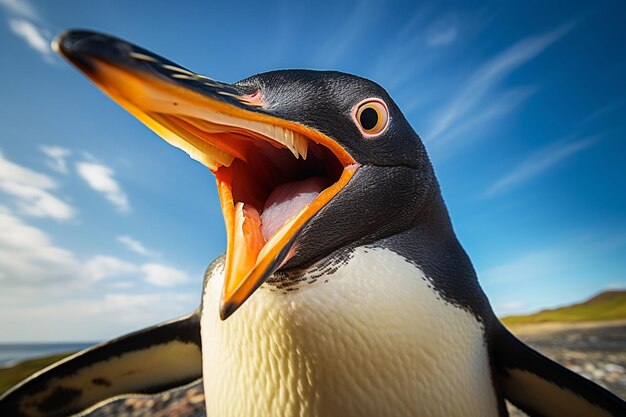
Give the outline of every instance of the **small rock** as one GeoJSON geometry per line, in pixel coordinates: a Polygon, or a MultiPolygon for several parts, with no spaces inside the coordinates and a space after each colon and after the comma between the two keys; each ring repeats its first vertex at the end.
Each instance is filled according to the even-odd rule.
{"type": "Polygon", "coordinates": [[[625,373],[626,371],[626,369],[623,367],[619,365],[611,363],[610,363],[603,365],[604,370],[608,371],[606,372],[617,373],[625,373]]]}
{"type": "Polygon", "coordinates": [[[578,373],[582,372],[583,370],[580,366],[576,365],[571,365],[567,367],[572,371],[578,373]]]}
{"type": "Polygon", "coordinates": [[[604,378],[606,374],[605,373],[603,370],[595,368],[591,375],[596,379],[598,379],[600,380],[604,378]]]}
{"type": "Polygon", "coordinates": [[[612,373],[607,374],[605,378],[609,383],[614,383],[622,379],[622,375],[620,373],[614,372],[610,372],[612,373]]]}
{"type": "Polygon", "coordinates": [[[199,393],[201,394],[197,394],[189,398],[190,403],[195,404],[203,403],[205,399],[203,393],[199,393]]]}
{"type": "Polygon", "coordinates": [[[596,369],[594,365],[588,362],[586,362],[583,366],[584,371],[591,374],[596,369]]]}
{"type": "Polygon", "coordinates": [[[144,399],[140,399],[138,398],[132,405],[133,410],[139,410],[143,408],[144,408],[145,401],[144,399]]]}

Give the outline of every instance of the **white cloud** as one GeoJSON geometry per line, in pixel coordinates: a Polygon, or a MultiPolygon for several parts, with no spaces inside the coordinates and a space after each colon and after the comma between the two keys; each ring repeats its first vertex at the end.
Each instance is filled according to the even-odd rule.
{"type": "MultiPolygon", "coordinates": [[[[94,281],[99,281],[108,278],[124,276],[138,277],[149,284],[160,287],[170,287],[189,282],[189,278],[186,273],[170,266],[157,263],[136,264],[111,256],[97,255],[88,260],[84,265],[84,274],[90,279],[94,281]]],[[[128,285],[116,283],[115,287],[125,287],[128,285]]]]}
{"type": "Polygon", "coordinates": [[[4,294],[10,288],[20,288],[32,291],[42,291],[42,287],[48,288],[52,286],[62,289],[80,280],[80,263],[72,252],[55,245],[47,234],[41,230],[25,223],[20,219],[12,214],[8,208],[0,206],[0,258],[0,279],[4,294]]]}
{"type": "Polygon", "coordinates": [[[111,337],[182,315],[196,306],[197,294],[189,293],[165,293],[163,289],[155,293],[126,293],[127,289],[140,281],[147,281],[159,286],[170,286],[188,281],[185,274],[171,267],[158,264],[137,265],[114,257],[98,255],[82,261],[72,252],[55,244],[50,236],[42,230],[26,223],[5,207],[0,206],[0,330],[0,342],[14,341],[71,340],[100,340],[111,337]],[[121,280],[122,275],[131,279],[121,280]],[[105,278],[119,278],[110,281],[105,278]]]}
{"type": "Polygon", "coordinates": [[[142,266],[141,269],[145,276],[145,280],[149,283],[158,286],[166,287],[173,286],[187,282],[189,280],[186,273],[165,265],[154,263],[150,263],[142,266]]]}
{"type": "Polygon", "coordinates": [[[137,266],[129,262],[111,256],[97,255],[87,261],[84,266],[87,276],[96,281],[111,277],[115,277],[137,273],[139,269],[137,266]]]}
{"type": "Polygon", "coordinates": [[[111,202],[120,212],[128,212],[130,208],[127,197],[114,177],[114,172],[111,168],[101,164],[93,162],[80,162],[76,164],[77,172],[87,183],[91,188],[103,194],[105,198],[111,202]]]}
{"type": "Polygon", "coordinates": [[[45,296],[52,287],[58,293],[70,291],[106,278],[133,274],[137,276],[142,272],[139,266],[113,257],[100,255],[93,256],[85,262],[81,262],[74,253],[54,244],[50,236],[42,230],[27,224],[10,212],[8,208],[0,206],[0,273],[0,282],[2,286],[4,295],[11,290],[17,291],[24,295],[31,295],[35,293],[45,296]]]}
{"type": "Polygon", "coordinates": [[[504,301],[499,303],[495,307],[495,309],[498,310],[500,316],[501,315],[512,314],[519,311],[528,305],[522,301],[504,301]]]}
{"type": "Polygon", "coordinates": [[[33,20],[39,20],[39,15],[37,11],[28,0],[0,0],[0,6],[5,8],[7,10],[16,15],[33,20]]]}
{"type": "Polygon", "coordinates": [[[0,342],[16,341],[69,340],[102,340],[182,315],[195,307],[197,302],[197,293],[167,293],[131,294],[118,291],[127,291],[135,282],[128,280],[115,280],[110,282],[103,279],[128,275],[136,281],[140,278],[153,281],[158,286],[173,285],[186,280],[186,276],[173,268],[160,265],[135,265],[116,258],[98,255],[82,263],[72,252],[56,245],[45,232],[24,222],[0,205],[0,312],[0,342]]]}
{"type": "Polygon", "coordinates": [[[603,290],[609,290],[607,291],[614,290],[625,290],[626,288],[626,281],[613,281],[615,282],[610,282],[604,285],[603,290]]]}
{"type": "Polygon", "coordinates": [[[430,140],[436,140],[450,128],[464,118],[473,117],[473,112],[482,107],[482,103],[485,97],[494,90],[497,85],[508,75],[537,56],[569,32],[574,25],[568,24],[541,35],[529,37],[518,42],[490,60],[475,71],[457,97],[450,102],[444,109],[426,138],[430,140]]]}
{"type": "Polygon", "coordinates": [[[132,288],[136,286],[136,282],[124,281],[117,281],[109,283],[109,287],[113,289],[127,289],[132,288]]]}
{"type": "MultiPolygon", "coordinates": [[[[84,265],[85,274],[90,280],[99,281],[103,279],[124,276],[131,276],[140,277],[143,281],[155,286],[162,287],[170,287],[189,282],[189,278],[186,273],[170,266],[157,263],[136,264],[111,256],[97,255],[88,260],[84,265]]],[[[116,287],[126,287],[126,284],[118,285],[116,287]]]]}
{"type": "Polygon", "coordinates": [[[66,159],[72,152],[68,149],[57,146],[48,146],[44,145],[39,147],[40,151],[44,153],[48,158],[46,161],[46,165],[52,169],[65,175],[68,171],[66,159]]]}
{"type": "Polygon", "coordinates": [[[525,304],[524,302],[520,301],[507,301],[500,303],[498,306],[503,309],[506,309],[510,310],[514,309],[518,309],[524,306],[525,304]]]}
{"type": "Polygon", "coordinates": [[[34,50],[39,53],[44,60],[49,63],[54,63],[52,51],[50,44],[51,40],[48,33],[27,20],[19,18],[20,19],[9,19],[9,28],[15,35],[21,38],[34,50]]]}
{"type": "Polygon", "coordinates": [[[0,150],[0,175],[2,180],[21,183],[30,185],[34,187],[45,189],[51,189],[56,187],[54,180],[47,176],[36,172],[7,160],[2,152],[0,150]]]}
{"type": "Polygon", "coordinates": [[[51,178],[30,169],[14,163],[5,158],[0,150],[0,190],[11,197],[16,205],[22,213],[36,217],[48,217],[57,220],[66,220],[75,216],[75,209],[71,206],[50,192],[58,187],[55,181],[51,178]]]}
{"type": "Polygon", "coordinates": [[[144,256],[151,257],[158,257],[159,255],[158,253],[147,248],[140,242],[127,235],[117,236],[117,240],[125,246],[129,250],[144,256]]]}
{"type": "Polygon", "coordinates": [[[45,288],[54,287],[61,292],[70,290],[73,285],[94,283],[109,278],[125,277],[139,279],[156,286],[169,287],[188,282],[189,278],[186,273],[170,266],[157,263],[136,264],[115,257],[104,255],[94,255],[82,261],[71,251],[55,245],[49,235],[42,230],[26,223],[21,219],[13,214],[9,208],[0,205],[0,273],[1,295],[5,295],[9,289],[27,290],[29,292],[38,292],[45,288]]]}
{"type": "Polygon", "coordinates": [[[21,210],[22,213],[36,217],[50,217],[59,220],[65,220],[73,217],[75,211],[71,206],[44,190],[27,184],[22,184],[15,182],[0,182],[0,189],[13,197],[17,200],[17,205],[21,210]]]}
{"type": "Polygon", "coordinates": [[[50,300],[29,304],[22,303],[14,305],[0,304],[0,326],[3,330],[0,334],[0,342],[61,340],[72,341],[96,341],[108,339],[186,314],[197,306],[197,294],[188,293],[132,294],[112,292],[94,296],[73,297],[62,302],[50,302],[50,300]]]}
{"type": "Polygon", "coordinates": [[[598,141],[598,136],[594,136],[574,141],[560,141],[548,145],[540,149],[534,153],[515,167],[506,175],[490,186],[485,193],[485,196],[492,196],[503,193],[532,179],[542,173],[548,170],[560,162],[573,155],[588,148],[598,141]]]}

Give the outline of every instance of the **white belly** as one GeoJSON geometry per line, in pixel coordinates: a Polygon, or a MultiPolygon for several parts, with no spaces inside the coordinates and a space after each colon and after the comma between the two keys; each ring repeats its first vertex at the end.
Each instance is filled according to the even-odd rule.
{"type": "Polygon", "coordinates": [[[218,307],[223,279],[223,268],[218,266],[206,287],[201,325],[203,352],[203,375],[208,417],[285,416],[497,416],[497,401],[493,390],[482,326],[471,314],[440,299],[420,270],[400,256],[387,249],[358,248],[348,262],[331,275],[319,277],[313,284],[300,283],[298,289],[285,293],[267,284],[261,286],[241,308],[225,321],[219,320],[218,307]]]}

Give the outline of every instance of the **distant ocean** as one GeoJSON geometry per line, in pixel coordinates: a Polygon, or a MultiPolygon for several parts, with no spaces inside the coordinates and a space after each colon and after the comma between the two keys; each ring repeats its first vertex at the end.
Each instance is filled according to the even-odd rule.
{"type": "Polygon", "coordinates": [[[0,344],[0,368],[10,366],[14,364],[28,359],[32,359],[44,356],[68,352],[74,352],[86,348],[96,343],[52,343],[30,344],[0,344]]]}

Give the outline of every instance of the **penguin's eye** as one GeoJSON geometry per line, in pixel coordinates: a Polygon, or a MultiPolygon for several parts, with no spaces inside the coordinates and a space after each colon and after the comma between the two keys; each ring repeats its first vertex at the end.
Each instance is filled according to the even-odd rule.
{"type": "Polygon", "coordinates": [[[389,116],[387,106],[382,100],[375,98],[370,98],[361,102],[355,107],[355,111],[353,113],[353,117],[362,134],[366,137],[372,138],[381,134],[387,127],[389,120],[389,116]]]}

